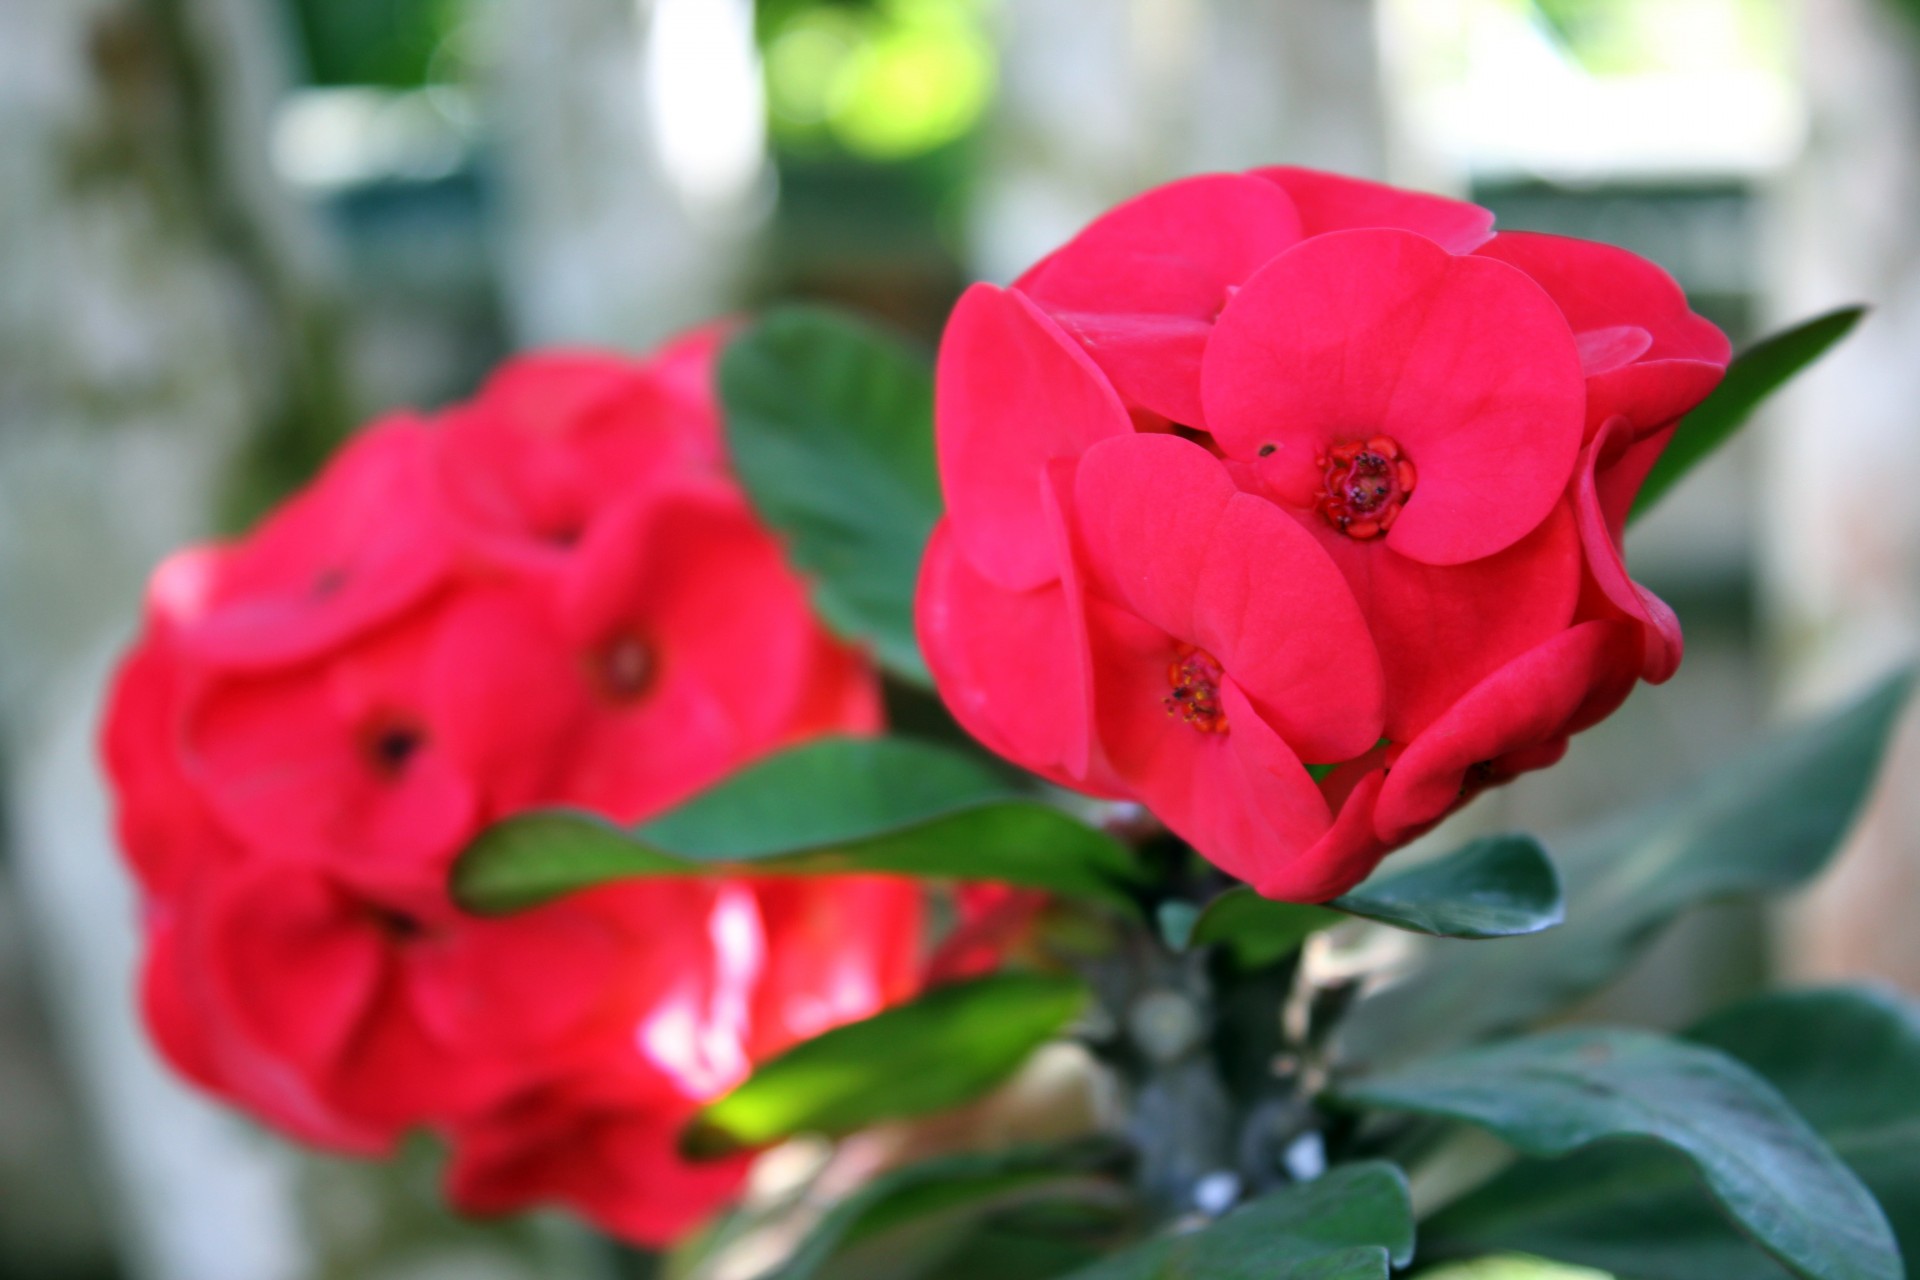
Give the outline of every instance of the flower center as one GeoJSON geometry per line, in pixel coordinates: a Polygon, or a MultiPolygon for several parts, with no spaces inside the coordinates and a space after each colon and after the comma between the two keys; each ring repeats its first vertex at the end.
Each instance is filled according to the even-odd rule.
{"type": "Polygon", "coordinates": [[[1324,473],[1324,488],[1317,505],[1329,522],[1349,536],[1360,540],[1372,539],[1390,529],[1416,486],[1417,473],[1395,440],[1386,436],[1375,436],[1363,441],[1352,441],[1336,446],[1315,460],[1324,473]]]}
{"type": "Polygon", "coordinates": [[[1219,683],[1225,672],[1219,662],[1206,652],[1189,645],[1182,645],[1166,670],[1171,693],[1163,699],[1163,705],[1170,716],[1177,717],[1199,732],[1225,734],[1229,728],[1219,695],[1219,683]]]}
{"type": "Polygon", "coordinates": [[[396,717],[382,716],[362,733],[362,749],[368,763],[379,776],[390,780],[399,778],[427,741],[424,729],[416,723],[396,717]]]}
{"type": "Polygon", "coordinates": [[[390,940],[399,943],[409,942],[424,937],[427,931],[424,923],[408,913],[369,903],[365,909],[374,926],[390,940]]]}
{"type": "Polygon", "coordinates": [[[624,704],[637,700],[651,685],[656,668],[652,650],[643,638],[631,631],[622,631],[603,643],[590,659],[590,674],[599,693],[610,702],[624,704]]]}

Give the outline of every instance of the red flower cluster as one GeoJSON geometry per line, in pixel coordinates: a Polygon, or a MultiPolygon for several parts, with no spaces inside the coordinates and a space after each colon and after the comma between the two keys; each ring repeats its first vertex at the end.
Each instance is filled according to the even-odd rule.
{"type": "Polygon", "coordinates": [[[876,730],[880,715],[872,672],[814,621],[799,582],[726,473],[709,378],[718,335],[707,332],[642,363],[595,355],[544,355],[508,364],[476,399],[429,420],[391,419],[361,434],[313,485],[241,542],[181,553],[154,576],[145,633],[120,674],[104,733],[125,849],[143,888],[150,945],[144,985],[147,1020],[174,1065],[207,1088],[302,1139],[347,1151],[378,1153],[410,1126],[431,1125],[452,1143],[451,1196],[476,1212],[559,1200],[635,1241],[661,1243],[686,1230],[738,1187],[742,1163],[682,1164],[674,1140],[691,1112],[788,1044],[906,996],[920,981],[921,897],[909,882],[870,879],[653,882],[604,888],[508,919],[479,920],[457,911],[444,888],[451,857],[488,822],[533,804],[572,804],[631,822],[679,801],[756,756],[814,734],[876,730]]]}
{"type": "Polygon", "coordinates": [[[1681,638],[1673,613],[1627,576],[1620,539],[1631,500],[1679,418],[1714,388],[1730,357],[1727,342],[1655,265],[1608,245],[1491,230],[1492,215],[1472,205],[1294,168],[1176,181],[1110,211],[1006,290],[976,285],[954,311],[940,351],[936,431],[948,511],[922,569],[919,636],[947,703],[974,734],[1006,757],[1082,792],[1139,800],[1213,862],[1272,897],[1320,901],[1353,886],[1386,854],[1484,788],[1558,759],[1571,735],[1611,713],[1638,680],[1665,681],[1680,662],[1681,638]]]}

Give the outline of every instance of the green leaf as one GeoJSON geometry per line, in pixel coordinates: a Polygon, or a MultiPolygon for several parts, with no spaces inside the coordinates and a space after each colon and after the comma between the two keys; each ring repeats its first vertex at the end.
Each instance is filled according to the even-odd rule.
{"type": "Polygon", "coordinates": [[[1269,901],[1241,887],[1214,898],[1191,929],[1191,942],[1227,945],[1241,964],[1255,967],[1273,962],[1301,944],[1309,934],[1354,917],[1438,937],[1484,939],[1536,933],[1560,923],[1565,912],[1558,875],[1543,849],[1532,837],[1511,835],[1479,839],[1446,856],[1404,870],[1376,876],[1358,888],[1320,907],[1269,901]]]}
{"type": "Polygon", "coordinates": [[[1413,1247],[1412,1211],[1405,1178],[1396,1167],[1379,1161],[1340,1165],[1315,1181],[1289,1187],[1255,1199],[1196,1232],[1153,1240],[1074,1273],[1066,1280],[1386,1280],[1390,1266],[1409,1263],[1413,1247]]]}
{"type": "Polygon", "coordinates": [[[1130,887],[1143,873],[1123,845],[1057,809],[1028,797],[976,757],[907,738],[819,739],[752,765],[667,814],[630,832],[583,811],[545,810],[512,817],[487,829],[463,852],[453,871],[454,894],[463,907],[481,913],[511,912],[608,881],[639,877],[685,875],[722,868],[759,874],[803,875],[866,872],[1002,881],[1134,908],[1130,887]]]}
{"type": "Polygon", "coordinates": [[[1565,908],[1558,872],[1538,842],[1529,836],[1505,835],[1479,839],[1442,858],[1373,879],[1330,903],[1338,910],[1373,921],[1433,936],[1466,939],[1488,939],[1536,933],[1562,923],[1565,908]]]}
{"type": "Polygon", "coordinates": [[[1637,1031],[1585,1029],[1544,1034],[1422,1061],[1392,1074],[1344,1086],[1333,1099],[1341,1105],[1459,1119],[1485,1128],[1530,1157],[1558,1157],[1608,1139],[1648,1139],[1668,1146],[1690,1160],[1715,1200],[1761,1246],[1797,1275],[1813,1280],[1902,1280],[1904,1275],[1894,1238],[1878,1205],[1861,1182],[1771,1086],[1730,1057],[1707,1047],[1637,1031]]]}
{"type": "Polygon", "coordinates": [[[1637,519],[1648,510],[1691,469],[1730,438],[1743,425],[1759,405],[1848,334],[1865,314],[1866,307],[1854,306],[1834,310],[1763,340],[1736,356],[1719,386],[1681,422],[1664,452],[1646,478],[1632,508],[1631,518],[1637,519]]]}
{"type": "MultiPolygon", "coordinates": [[[[1095,1141],[1063,1147],[1024,1147],[1001,1151],[944,1156],[889,1171],[837,1202],[781,1265],[761,1280],[813,1280],[824,1273],[882,1274],[873,1263],[880,1253],[895,1261],[911,1254],[917,1273],[966,1247],[968,1240],[990,1230],[993,1219],[1043,1207],[1088,1211],[1096,1218],[1112,1219],[1131,1206],[1131,1195],[1123,1185],[1096,1172],[1118,1155],[1112,1144],[1095,1141]]],[[[996,1280],[1012,1280],[1003,1270],[996,1280]]]]}
{"type": "Polygon", "coordinates": [[[1836,851],[1874,780],[1887,735],[1908,694],[1912,675],[1905,672],[1880,684],[1857,702],[1736,758],[1665,801],[1577,839],[1555,842],[1567,887],[1567,924],[1554,931],[1489,949],[1435,942],[1417,974],[1360,1005],[1345,1028],[1345,1044],[1354,1056],[1369,1060],[1392,1059],[1526,1025],[1598,989],[1627,965],[1678,914],[1704,902],[1789,890],[1816,875],[1836,851]]]}
{"type": "MultiPolygon", "coordinates": [[[[1687,1035],[1744,1063],[1778,1090],[1877,1198],[1906,1257],[1920,1257],[1920,1004],[1890,992],[1831,990],[1760,996],[1712,1015],[1687,1035]]],[[[1652,1149],[1592,1149],[1557,1162],[1522,1161],[1444,1210],[1422,1229],[1423,1245],[1446,1255],[1514,1248],[1652,1280],[1778,1280],[1790,1274],[1730,1227],[1679,1160],[1652,1149]]]]}
{"type": "Polygon", "coordinates": [[[944,1110],[972,1100],[1006,1079],[1041,1045],[1056,1036],[1083,1007],[1087,991],[1076,978],[1029,973],[1005,973],[935,988],[917,999],[802,1042],[759,1067],[746,1082],[700,1111],[683,1135],[683,1149],[699,1158],[715,1157],[808,1133],[839,1136],[881,1121],[944,1110]]]}
{"type": "MultiPolygon", "coordinates": [[[[1419,1273],[1420,1280],[1615,1280],[1611,1274],[1583,1267],[1574,1267],[1529,1256],[1504,1255],[1478,1258],[1436,1268],[1423,1268],[1419,1273]]],[[[1421,1228],[1421,1251],[1423,1259],[1429,1255],[1427,1229],[1424,1223],[1421,1228]]]]}
{"type": "Polygon", "coordinates": [[[1188,946],[1219,945],[1228,949],[1240,966],[1255,968],[1273,964],[1300,946],[1311,934],[1345,922],[1351,918],[1333,907],[1266,900],[1249,888],[1241,887],[1224,892],[1210,901],[1190,930],[1188,946]]]}
{"type": "Polygon", "coordinates": [[[763,519],[782,536],[797,567],[812,585],[814,603],[830,627],[872,645],[877,658],[893,672],[924,684],[930,682],[914,638],[913,601],[921,553],[942,510],[932,431],[932,370],[926,354],[845,314],[818,307],[789,306],[773,310],[729,344],[719,366],[719,389],[734,468],[763,519]]]}

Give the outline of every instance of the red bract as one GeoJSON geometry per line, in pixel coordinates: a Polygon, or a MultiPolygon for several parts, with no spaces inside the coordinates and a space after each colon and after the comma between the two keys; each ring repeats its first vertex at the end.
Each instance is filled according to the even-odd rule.
{"type": "Polygon", "coordinates": [[[205,1087],[301,1139],[356,1153],[384,1152],[405,1129],[431,1125],[452,1144],[452,1195],[475,1212],[560,1201],[633,1240],[662,1244],[694,1225],[740,1185],[742,1161],[692,1167],[677,1155],[676,1132],[693,1111],[790,1043],[908,996],[920,981],[921,894],[908,882],[829,878],[796,882],[665,881],[605,888],[506,919],[478,920],[456,910],[444,888],[451,857],[489,821],[535,804],[580,804],[626,822],[653,815],[763,754],[814,734],[873,732],[881,716],[873,671],[812,618],[800,583],[726,472],[709,380],[718,335],[708,331],[641,362],[585,353],[530,357],[508,364],[475,399],[428,420],[394,419],[368,429],[309,487],[242,541],[176,555],[155,574],[144,634],[119,673],[103,735],[124,847],[143,887],[150,941],[142,998],[153,1035],[178,1069],[205,1087]]]}
{"type": "Polygon", "coordinates": [[[1678,664],[1681,639],[1671,611],[1627,575],[1620,540],[1633,496],[1678,418],[1713,388],[1729,359],[1726,342],[1658,268],[1618,249],[1546,236],[1491,235],[1491,215],[1471,205],[1298,169],[1186,178],[1111,211],[1004,291],[977,285],[956,308],[941,349],[936,421],[948,514],[928,549],[918,608],[922,644],[948,706],[988,746],[1053,780],[1096,795],[1137,799],[1216,864],[1273,897],[1325,899],[1358,882],[1388,849],[1427,828],[1480,789],[1558,759],[1569,736],[1610,713],[1638,679],[1665,680],[1678,664]]]}

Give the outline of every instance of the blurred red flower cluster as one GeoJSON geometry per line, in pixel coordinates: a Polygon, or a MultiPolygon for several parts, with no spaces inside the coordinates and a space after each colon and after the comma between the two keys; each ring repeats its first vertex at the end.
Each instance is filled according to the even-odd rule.
{"type": "Polygon", "coordinates": [[[828,636],[810,614],[803,588],[727,473],[709,379],[720,334],[709,330],[641,362],[590,354],[545,354],[508,363],[474,400],[427,419],[390,418],[361,433],[314,484],[240,542],[189,550],[164,563],[152,581],[144,632],[115,685],[105,735],[123,845],[143,888],[149,946],[143,993],[151,1029],[173,1064],[203,1086],[300,1139],[351,1152],[383,1151],[406,1129],[428,1125],[452,1145],[451,1196],[472,1211],[558,1200],[633,1241],[663,1243],[695,1223],[739,1186],[743,1162],[682,1163],[675,1140],[688,1115],[787,1044],[910,995],[921,979],[922,898],[912,883],[874,879],[654,881],[603,888],[506,919],[478,919],[457,911],[445,888],[451,859],[485,824],[532,805],[576,805],[625,822],[653,815],[764,753],[818,734],[879,728],[878,684],[863,659],[828,636]]]}
{"type": "Polygon", "coordinates": [[[1104,215],[1007,289],[978,285],[959,302],[942,343],[937,386],[938,451],[948,510],[922,568],[919,635],[945,700],[971,732],[1006,757],[1079,791],[1140,801],[1214,863],[1273,898],[1324,900],[1358,883],[1388,850],[1419,834],[1480,790],[1559,759],[1570,735],[1611,714],[1639,679],[1662,682],[1678,667],[1682,643],[1674,614],[1627,575],[1620,539],[1635,494],[1681,416],[1717,385],[1730,347],[1659,268],[1619,248],[1543,235],[1492,233],[1492,215],[1472,205],[1307,170],[1189,178],[1149,192],[1104,215]]]}

